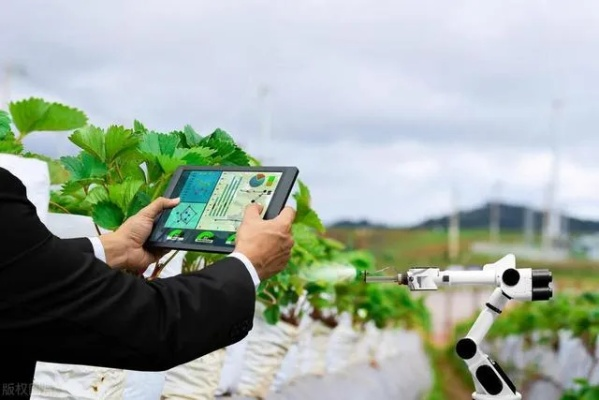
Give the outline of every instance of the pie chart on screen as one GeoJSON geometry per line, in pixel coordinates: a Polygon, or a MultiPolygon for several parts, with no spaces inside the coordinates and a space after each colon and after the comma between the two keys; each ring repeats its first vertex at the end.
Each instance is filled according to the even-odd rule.
{"type": "Polygon", "coordinates": [[[257,174],[250,179],[250,183],[249,181],[251,187],[258,187],[264,184],[265,180],[265,175],[260,173],[261,174],[257,174]]]}

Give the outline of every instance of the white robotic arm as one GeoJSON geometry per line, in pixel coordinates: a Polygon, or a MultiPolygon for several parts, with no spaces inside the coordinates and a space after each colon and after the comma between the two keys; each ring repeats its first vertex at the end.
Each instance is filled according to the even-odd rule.
{"type": "Polygon", "coordinates": [[[526,301],[543,301],[553,298],[552,277],[551,271],[526,268],[516,268],[515,255],[509,254],[493,264],[486,264],[481,270],[467,271],[447,271],[436,268],[412,268],[405,273],[390,277],[364,275],[365,282],[392,282],[408,286],[411,291],[431,291],[438,290],[439,286],[466,285],[491,285],[496,287],[467,335],[456,343],[456,354],[464,360],[473,378],[475,390],[472,396],[473,400],[519,400],[523,398],[515,386],[499,365],[481,350],[480,345],[495,320],[502,311],[509,300],[526,301]]]}

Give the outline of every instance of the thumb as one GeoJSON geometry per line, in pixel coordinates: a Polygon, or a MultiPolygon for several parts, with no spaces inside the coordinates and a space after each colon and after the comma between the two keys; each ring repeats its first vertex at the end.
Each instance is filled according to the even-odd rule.
{"type": "Polygon", "coordinates": [[[286,226],[291,227],[291,226],[295,219],[296,213],[295,209],[289,206],[286,206],[276,218],[276,220],[280,221],[286,226]]]}
{"type": "Polygon", "coordinates": [[[152,219],[159,215],[163,210],[172,208],[179,204],[180,198],[169,199],[171,198],[160,197],[155,200],[147,206],[143,208],[139,213],[152,219]]]}
{"type": "Polygon", "coordinates": [[[263,208],[263,206],[257,203],[252,203],[247,206],[245,210],[244,219],[253,219],[260,218],[261,220],[261,215],[263,208]]]}

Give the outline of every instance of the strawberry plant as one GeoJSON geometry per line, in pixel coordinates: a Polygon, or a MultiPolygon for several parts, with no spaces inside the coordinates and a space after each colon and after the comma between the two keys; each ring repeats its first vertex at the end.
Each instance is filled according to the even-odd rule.
{"type": "Polygon", "coordinates": [[[565,391],[562,395],[561,400],[595,400],[599,398],[599,386],[590,385],[587,379],[575,379],[576,389],[569,389],[565,391]]]}
{"type": "Polygon", "coordinates": [[[0,153],[11,154],[27,158],[33,158],[45,161],[48,165],[51,183],[58,184],[65,182],[69,175],[59,161],[42,155],[26,151],[23,140],[30,135],[39,132],[66,132],[85,126],[88,120],[86,114],[75,108],[54,102],[49,102],[34,97],[9,103],[9,111],[0,110],[0,153]]]}
{"type": "Polygon", "coordinates": [[[219,129],[205,137],[201,137],[190,126],[186,126],[180,131],[161,133],[146,129],[139,121],[135,121],[133,129],[115,125],[104,129],[91,125],[76,130],[68,138],[81,149],[79,155],[61,157],[61,162],[70,174],[69,179],[55,195],[55,202],[69,212],[91,216],[97,226],[110,230],[116,229],[124,220],[133,215],[163,193],[172,175],[179,166],[188,165],[249,165],[249,159],[245,152],[236,145],[227,133],[219,129]]]}

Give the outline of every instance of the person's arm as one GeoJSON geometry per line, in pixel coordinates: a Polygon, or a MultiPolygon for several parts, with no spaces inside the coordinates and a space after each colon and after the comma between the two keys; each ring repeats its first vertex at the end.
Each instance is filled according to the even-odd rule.
{"type": "Polygon", "coordinates": [[[92,365],[137,370],[165,370],[189,361],[241,340],[252,327],[256,295],[251,276],[243,263],[234,257],[228,257],[198,272],[148,282],[108,267],[94,255],[52,235],[37,217],[32,204],[26,199],[24,186],[10,174],[0,169],[0,323],[0,337],[9,338],[22,357],[32,357],[41,361],[92,365]]]}
{"type": "MultiPolygon", "coordinates": [[[[97,259],[103,262],[106,262],[106,253],[102,243],[99,237],[89,237],[83,240],[79,239],[69,239],[73,245],[75,245],[83,251],[93,253],[97,259]]],[[[229,257],[233,257],[241,261],[249,272],[255,287],[257,289],[260,283],[260,279],[256,270],[252,263],[246,256],[239,252],[233,252],[227,256],[229,257]]]]}

